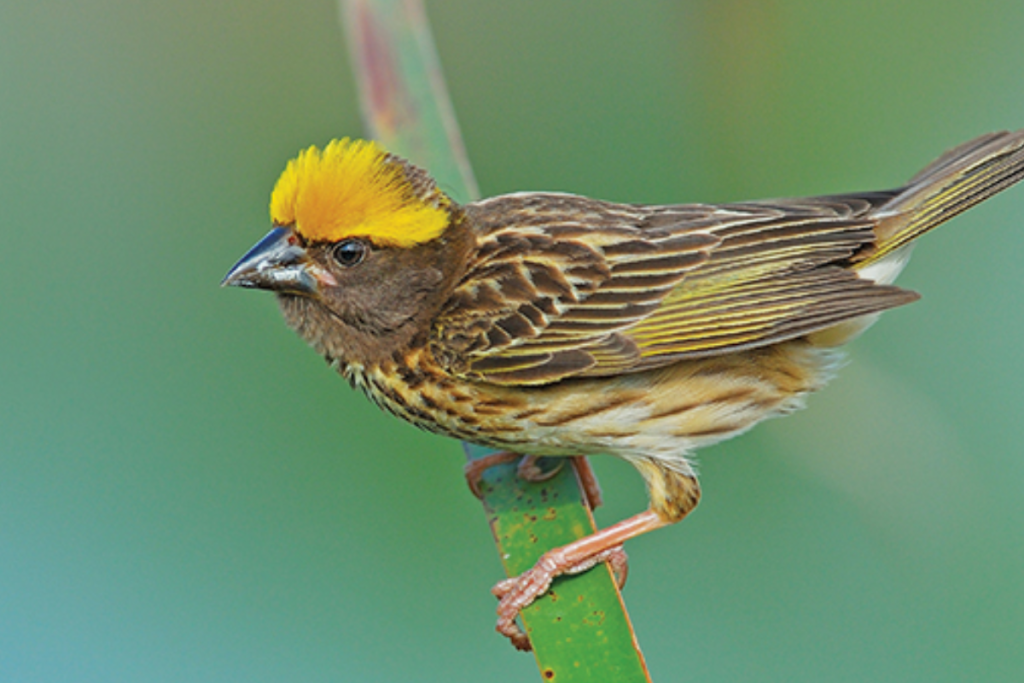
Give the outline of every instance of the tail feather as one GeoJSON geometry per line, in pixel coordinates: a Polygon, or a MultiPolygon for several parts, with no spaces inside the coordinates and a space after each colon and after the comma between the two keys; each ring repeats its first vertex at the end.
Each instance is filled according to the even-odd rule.
{"type": "Polygon", "coordinates": [[[963,144],[947,152],[912,178],[900,192],[875,212],[877,241],[873,249],[862,253],[854,265],[858,270],[881,260],[935,227],[1024,178],[1024,131],[987,134],[963,144]]]}

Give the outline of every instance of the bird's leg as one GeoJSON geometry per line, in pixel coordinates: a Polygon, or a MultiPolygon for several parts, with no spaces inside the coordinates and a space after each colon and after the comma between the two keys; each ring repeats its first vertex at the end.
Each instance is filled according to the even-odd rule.
{"type": "Polygon", "coordinates": [[[509,638],[518,650],[531,650],[529,640],[515,622],[519,612],[547,590],[555,576],[579,573],[605,561],[618,562],[617,555],[623,556],[622,544],[627,540],[672,523],[658,515],[654,510],[648,510],[569,544],[547,551],[531,569],[516,577],[507,579],[495,585],[491,592],[499,598],[497,630],[509,638]]]}
{"type": "Polygon", "coordinates": [[[675,462],[675,467],[667,467],[658,461],[645,459],[632,460],[647,482],[651,505],[648,510],[561,547],[550,550],[540,557],[533,567],[519,576],[498,583],[491,591],[499,598],[497,630],[508,637],[517,649],[526,650],[531,648],[528,637],[517,625],[516,619],[520,611],[544,593],[556,576],[582,572],[601,562],[608,561],[622,583],[625,579],[625,555],[622,544],[627,540],[681,520],[696,507],[700,497],[699,483],[692,471],[675,462]]]}
{"type": "Polygon", "coordinates": [[[582,489],[591,510],[593,510],[603,505],[603,499],[600,486],[591,466],[588,459],[584,456],[574,456],[570,458],[573,464],[579,484],[582,489]]]}
{"type": "MultiPolygon", "coordinates": [[[[591,511],[603,505],[603,497],[599,482],[586,456],[573,456],[569,458],[573,465],[578,484],[583,492],[586,501],[591,511]]],[[[628,574],[628,556],[623,548],[620,546],[612,550],[606,559],[615,577],[617,585],[620,590],[624,587],[628,574]]]]}

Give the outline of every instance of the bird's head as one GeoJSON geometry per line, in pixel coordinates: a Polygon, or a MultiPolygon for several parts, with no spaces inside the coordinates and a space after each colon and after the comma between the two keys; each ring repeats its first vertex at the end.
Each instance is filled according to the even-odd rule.
{"type": "Polygon", "coordinates": [[[290,161],[273,190],[270,207],[273,230],[240,259],[221,284],[271,290],[277,294],[287,321],[308,341],[328,357],[368,363],[406,347],[427,332],[431,320],[460,275],[473,239],[463,224],[461,208],[440,191],[425,172],[388,153],[373,142],[345,140],[331,142],[322,150],[312,146],[290,161]]]}

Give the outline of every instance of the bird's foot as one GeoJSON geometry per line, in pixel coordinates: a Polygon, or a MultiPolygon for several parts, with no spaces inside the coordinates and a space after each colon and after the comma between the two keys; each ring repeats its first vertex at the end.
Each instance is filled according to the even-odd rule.
{"type": "MultiPolygon", "coordinates": [[[[561,471],[564,463],[560,460],[555,467],[547,470],[541,468],[537,462],[544,456],[520,455],[506,450],[471,460],[464,466],[464,473],[469,487],[474,496],[481,498],[480,482],[485,471],[493,467],[519,460],[517,468],[517,476],[522,479],[534,483],[545,481],[553,477],[561,471]]],[[[603,503],[600,487],[587,459],[582,456],[574,456],[570,458],[573,462],[579,482],[591,509],[595,509],[603,503]]]]}
{"type": "Polygon", "coordinates": [[[496,466],[513,462],[523,457],[519,454],[508,451],[503,451],[469,460],[464,467],[464,473],[468,486],[475,497],[482,499],[483,495],[480,489],[480,482],[485,471],[496,466]]]}
{"type": "Polygon", "coordinates": [[[492,593],[499,598],[497,631],[509,638],[515,648],[524,651],[532,650],[529,638],[516,622],[519,611],[528,606],[547,591],[553,579],[559,576],[582,573],[602,562],[609,561],[621,589],[628,569],[627,555],[621,545],[608,548],[588,557],[580,558],[574,557],[571,544],[546,552],[531,569],[518,576],[501,581],[492,588],[492,593]]]}
{"type": "Polygon", "coordinates": [[[547,591],[553,579],[558,576],[583,572],[599,563],[609,561],[620,586],[626,581],[627,561],[623,546],[626,540],[661,527],[670,523],[651,509],[639,514],[561,547],[550,550],[542,555],[532,568],[520,575],[498,583],[491,591],[499,598],[497,630],[508,637],[516,648],[522,650],[530,649],[529,638],[519,627],[516,621],[519,612],[547,591]]]}
{"type": "Polygon", "coordinates": [[[563,460],[559,459],[555,466],[547,470],[542,469],[538,464],[542,456],[525,455],[520,461],[517,467],[517,475],[519,478],[532,483],[537,483],[549,480],[560,472],[564,464],[563,460]]]}

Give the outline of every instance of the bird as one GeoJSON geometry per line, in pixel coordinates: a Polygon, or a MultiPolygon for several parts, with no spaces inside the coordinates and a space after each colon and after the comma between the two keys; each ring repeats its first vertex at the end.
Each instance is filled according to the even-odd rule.
{"type": "MultiPolygon", "coordinates": [[[[617,203],[557,192],[519,192],[460,204],[444,193],[426,171],[370,141],[345,138],[303,150],[286,165],[270,196],[271,231],[234,265],[221,284],[273,291],[286,322],[356,389],[381,408],[423,429],[499,450],[484,466],[521,457],[520,475],[541,477],[536,458],[610,454],[632,463],[646,484],[650,506],[639,514],[542,555],[531,570],[496,584],[498,628],[519,650],[531,647],[515,618],[560,575],[579,572],[606,560],[623,568],[623,542],[686,518],[701,498],[693,457],[697,449],[743,433],[763,420],[792,412],[836,373],[844,345],[868,328],[883,311],[915,301],[920,295],[893,284],[920,235],[1020,180],[1024,171],[1023,131],[985,134],[946,152],[897,189],[811,197],[712,204],[649,205],[617,203]]],[[[466,471],[472,488],[480,467],[466,471]]]]}

